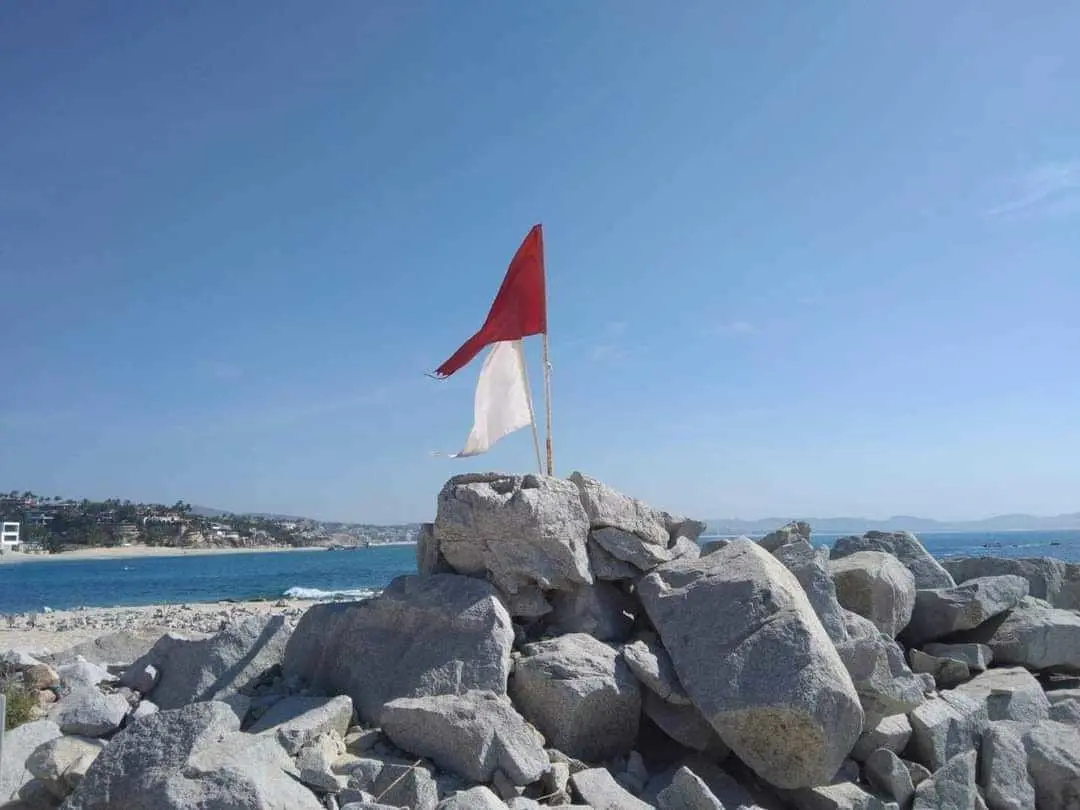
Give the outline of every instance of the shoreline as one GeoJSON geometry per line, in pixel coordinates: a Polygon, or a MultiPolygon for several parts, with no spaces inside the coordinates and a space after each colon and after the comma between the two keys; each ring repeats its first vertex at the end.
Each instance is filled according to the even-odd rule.
{"type": "MultiPolygon", "coordinates": [[[[98,548],[78,549],[56,553],[31,553],[7,551],[0,555],[0,565],[33,563],[39,562],[117,560],[156,557],[207,556],[266,553],[291,553],[329,550],[328,546],[313,546],[291,547],[270,546],[243,548],[222,547],[194,548],[164,547],[139,545],[98,548]]],[[[338,551],[348,551],[392,546],[415,545],[415,541],[394,541],[362,547],[337,547],[338,551]]]]}

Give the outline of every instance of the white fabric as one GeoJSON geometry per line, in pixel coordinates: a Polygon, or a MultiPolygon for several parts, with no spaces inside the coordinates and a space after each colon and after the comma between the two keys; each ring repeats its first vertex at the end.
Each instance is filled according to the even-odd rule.
{"type": "Polygon", "coordinates": [[[451,457],[457,458],[473,456],[486,452],[499,440],[510,433],[534,423],[528,390],[522,343],[521,339],[494,343],[481,369],[474,401],[474,425],[462,451],[451,457]]]}

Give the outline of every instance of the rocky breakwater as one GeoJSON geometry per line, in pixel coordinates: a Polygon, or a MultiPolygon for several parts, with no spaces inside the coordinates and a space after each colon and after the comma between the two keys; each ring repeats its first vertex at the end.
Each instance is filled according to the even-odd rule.
{"type": "MultiPolygon", "coordinates": [[[[111,644],[108,662],[60,656],[50,663],[9,655],[0,664],[52,699],[45,716],[8,734],[0,774],[0,807],[124,810],[191,808],[370,810],[527,810],[544,807],[683,810],[747,808],[812,810],[1077,808],[1080,798],[1080,681],[1080,613],[1045,602],[1047,567],[975,570],[960,583],[910,535],[872,533],[815,549],[806,523],[791,524],[765,538],[697,545],[704,524],[652,508],[581,474],[568,479],[490,474],[455,476],[439,494],[436,521],[423,527],[417,549],[418,575],[397,578],[381,595],[364,601],[313,606],[294,624],[290,617],[250,617],[208,638],[165,637],[139,645],[111,644]]],[[[1066,571],[1049,588],[1068,594],[1066,571]]]]}

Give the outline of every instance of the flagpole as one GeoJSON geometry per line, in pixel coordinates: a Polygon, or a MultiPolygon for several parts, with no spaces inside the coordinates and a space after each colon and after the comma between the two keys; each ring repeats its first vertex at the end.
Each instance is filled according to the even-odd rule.
{"type": "Polygon", "coordinates": [[[554,476],[553,461],[552,428],[551,389],[550,383],[551,367],[549,356],[549,346],[548,335],[546,330],[543,334],[543,357],[546,429],[546,449],[547,475],[554,476]]]}
{"type": "Polygon", "coordinates": [[[517,341],[517,348],[521,362],[525,385],[526,395],[531,417],[531,425],[534,447],[538,469],[542,475],[544,469],[541,454],[537,423],[535,410],[531,393],[531,385],[529,380],[528,367],[525,358],[523,341],[517,341]]]}

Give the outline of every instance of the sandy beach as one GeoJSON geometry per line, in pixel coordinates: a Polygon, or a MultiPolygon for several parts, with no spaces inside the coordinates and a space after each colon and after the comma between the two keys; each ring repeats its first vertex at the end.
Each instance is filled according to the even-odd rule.
{"type": "Polygon", "coordinates": [[[46,562],[80,560],[98,560],[161,557],[220,555],[254,553],[282,553],[302,551],[324,550],[322,546],[298,547],[215,548],[185,548],[132,545],[124,546],[79,549],[54,554],[42,553],[28,553],[9,551],[0,554],[0,565],[30,562],[46,562]]]}
{"type": "Polygon", "coordinates": [[[93,640],[106,634],[118,632],[159,636],[167,632],[174,632],[191,637],[199,637],[218,632],[224,623],[241,620],[250,616],[283,615],[296,620],[316,601],[287,599],[274,601],[223,602],[98,608],[81,608],[32,614],[18,614],[0,620],[0,650],[18,650],[32,654],[56,653],[93,640]]]}

